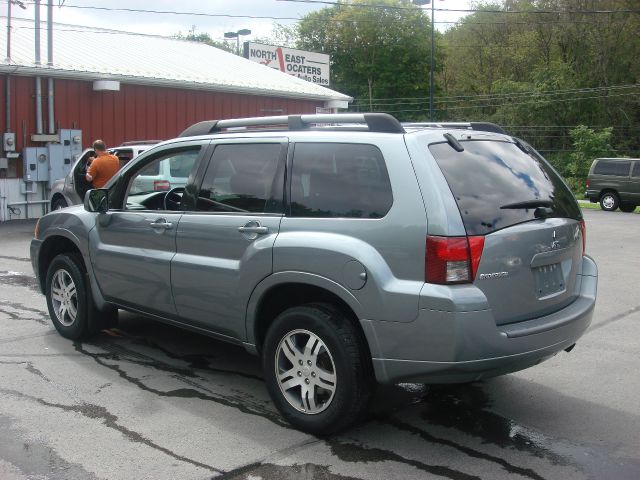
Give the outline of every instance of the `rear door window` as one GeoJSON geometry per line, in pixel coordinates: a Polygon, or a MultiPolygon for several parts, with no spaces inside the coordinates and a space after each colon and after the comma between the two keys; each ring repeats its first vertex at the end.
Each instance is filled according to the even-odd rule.
{"type": "Polygon", "coordinates": [[[594,168],[593,174],[605,175],[624,176],[628,176],[630,168],[631,162],[629,161],[612,161],[600,160],[594,168]]]}
{"type": "Polygon", "coordinates": [[[471,140],[459,142],[465,149],[460,153],[447,143],[430,144],[429,149],[443,173],[455,198],[468,234],[473,235],[485,234],[536,218],[536,207],[526,208],[513,208],[514,204],[525,202],[543,202],[550,210],[545,216],[581,219],[581,213],[573,195],[550,165],[536,152],[526,153],[513,143],[504,141],[471,140]]]}
{"type": "Polygon", "coordinates": [[[283,157],[283,146],[279,143],[266,143],[264,144],[223,144],[216,147],[211,161],[208,167],[198,194],[196,211],[226,212],[282,213],[282,186],[284,179],[278,167],[283,157]]]}
{"type": "Polygon", "coordinates": [[[341,217],[374,219],[384,217],[391,207],[393,200],[392,191],[385,163],[381,152],[376,146],[364,144],[315,143],[296,143],[294,153],[291,180],[291,217],[341,217]]]}
{"type": "Polygon", "coordinates": [[[640,161],[636,161],[635,163],[634,161],[634,168],[633,166],[632,176],[635,177],[640,177],[640,161]]]}

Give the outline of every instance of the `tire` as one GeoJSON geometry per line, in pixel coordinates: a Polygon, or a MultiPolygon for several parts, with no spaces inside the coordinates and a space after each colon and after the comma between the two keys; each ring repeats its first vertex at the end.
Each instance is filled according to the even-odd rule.
{"type": "Polygon", "coordinates": [[[609,211],[615,211],[618,207],[620,203],[617,194],[614,192],[606,192],[601,195],[599,202],[602,210],[609,211]]]}
{"type": "Polygon", "coordinates": [[[52,211],[54,210],[58,210],[64,208],[66,208],[68,205],[65,199],[63,198],[56,198],[52,203],[52,211]]]}
{"type": "Polygon", "coordinates": [[[263,347],[263,364],[265,380],[272,400],[285,419],[296,428],[313,435],[326,435],[343,430],[361,420],[366,413],[373,391],[374,385],[370,358],[362,336],[344,313],[332,305],[316,303],[293,307],[286,310],[278,316],[268,330],[263,347]]]}
{"type": "Polygon", "coordinates": [[[633,204],[620,204],[620,206],[619,207],[622,212],[629,213],[633,212],[636,208],[637,206],[633,204]]]}
{"type": "MultiPolygon", "coordinates": [[[[96,333],[105,327],[108,322],[113,322],[113,316],[100,313],[94,306],[88,286],[83,260],[78,253],[64,253],[56,256],[51,263],[47,271],[45,292],[49,313],[55,328],[61,336],[73,340],[78,340],[86,338],[96,333]]],[[[117,310],[113,309],[116,314],[115,318],[117,322],[117,310]]]]}

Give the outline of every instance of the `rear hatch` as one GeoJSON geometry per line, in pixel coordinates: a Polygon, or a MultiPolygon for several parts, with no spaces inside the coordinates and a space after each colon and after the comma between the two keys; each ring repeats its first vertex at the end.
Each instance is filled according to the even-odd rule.
{"type": "Polygon", "coordinates": [[[576,280],[583,252],[581,229],[582,214],[573,195],[558,175],[538,153],[520,141],[512,142],[503,137],[485,138],[477,140],[472,139],[430,144],[429,149],[443,173],[455,198],[468,236],[484,236],[484,247],[474,283],[486,295],[497,324],[514,323],[550,314],[571,303],[577,297],[576,280]]]}

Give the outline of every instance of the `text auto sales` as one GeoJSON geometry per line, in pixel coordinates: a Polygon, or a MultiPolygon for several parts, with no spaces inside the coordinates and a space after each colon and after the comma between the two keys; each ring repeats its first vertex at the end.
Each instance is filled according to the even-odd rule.
{"type": "MultiPolygon", "coordinates": [[[[283,53],[283,59],[285,72],[291,74],[308,81],[318,84],[329,84],[328,79],[322,77],[322,68],[319,66],[312,66],[307,64],[307,57],[300,55],[295,55],[287,53],[283,53]]],[[[272,62],[278,62],[277,54],[272,51],[256,49],[251,49],[251,57],[266,60],[265,64],[272,62]]]]}

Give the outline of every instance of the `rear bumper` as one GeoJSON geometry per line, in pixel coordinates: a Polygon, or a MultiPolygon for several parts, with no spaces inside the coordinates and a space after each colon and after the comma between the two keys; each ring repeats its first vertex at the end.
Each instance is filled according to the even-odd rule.
{"type": "Polygon", "coordinates": [[[580,293],[575,301],[561,310],[550,315],[514,324],[496,326],[491,310],[455,312],[421,309],[418,318],[411,323],[389,322],[363,320],[362,324],[372,352],[373,364],[377,380],[382,383],[394,383],[404,381],[427,383],[461,383],[521,370],[537,364],[574,344],[584,333],[591,323],[597,291],[597,269],[594,261],[585,255],[583,259],[583,273],[580,277],[580,293]]]}

